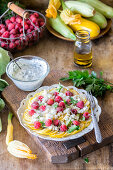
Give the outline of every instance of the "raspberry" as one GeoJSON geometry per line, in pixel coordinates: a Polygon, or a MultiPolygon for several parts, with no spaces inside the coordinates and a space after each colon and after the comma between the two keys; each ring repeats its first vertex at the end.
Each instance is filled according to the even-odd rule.
{"type": "Polygon", "coordinates": [[[17,17],[16,20],[17,23],[21,23],[22,22],[22,18],[21,17],[17,17]]]}
{"type": "Polygon", "coordinates": [[[89,119],[90,115],[89,116],[89,112],[85,112],[83,115],[85,118],[85,120],[89,119]]]}
{"type": "Polygon", "coordinates": [[[44,22],[40,22],[40,27],[44,25],[44,22]]]}
{"type": "Polygon", "coordinates": [[[43,18],[39,18],[38,21],[39,22],[44,22],[43,18]]]}
{"type": "Polygon", "coordinates": [[[58,107],[56,108],[57,112],[63,112],[63,107],[58,107]]]}
{"type": "Polygon", "coordinates": [[[29,25],[27,24],[26,23],[24,27],[26,31],[27,30],[29,29],[29,25]]]}
{"type": "Polygon", "coordinates": [[[7,47],[7,44],[5,42],[1,42],[1,47],[4,47],[2,48],[7,47]]]}
{"type": "Polygon", "coordinates": [[[10,37],[12,42],[16,41],[15,40],[14,38],[16,38],[16,35],[11,34],[10,37]]]}
{"type": "Polygon", "coordinates": [[[0,24],[0,29],[4,28],[6,26],[4,24],[0,24]]]}
{"type": "Polygon", "coordinates": [[[20,41],[18,40],[15,41],[16,46],[19,46],[20,45],[20,41]]]}
{"type": "Polygon", "coordinates": [[[16,44],[12,42],[9,44],[9,48],[14,49],[16,46],[16,44]]]}
{"type": "Polygon", "coordinates": [[[33,30],[29,29],[28,28],[27,33],[29,33],[33,30]]]}
{"type": "Polygon", "coordinates": [[[2,35],[3,38],[9,38],[9,34],[10,35],[8,31],[5,31],[2,35]]]}
{"type": "Polygon", "coordinates": [[[55,95],[53,96],[56,96],[60,93],[57,92],[52,93],[55,95]]]}
{"type": "Polygon", "coordinates": [[[69,106],[71,103],[71,99],[67,99],[66,102],[69,106]]]}
{"type": "Polygon", "coordinates": [[[56,119],[57,120],[53,120],[53,124],[56,126],[58,126],[60,122],[60,120],[56,119]]]}
{"type": "Polygon", "coordinates": [[[81,109],[84,107],[84,102],[82,101],[79,102],[75,105],[81,109]]]}
{"type": "Polygon", "coordinates": [[[39,107],[39,103],[35,101],[31,104],[31,108],[34,109],[38,109],[39,107]]]}
{"type": "Polygon", "coordinates": [[[25,24],[27,24],[25,20],[24,23],[22,19],[21,24],[23,27],[23,23],[25,27],[25,24]]]}
{"type": "Polygon", "coordinates": [[[10,32],[10,34],[17,34],[17,30],[16,29],[12,29],[10,32]]]}
{"type": "Polygon", "coordinates": [[[39,129],[41,127],[41,123],[39,121],[35,121],[34,123],[34,127],[37,129],[39,129]]]}
{"type": "Polygon", "coordinates": [[[59,107],[61,107],[65,108],[65,103],[63,101],[59,103],[59,107]]]}
{"type": "Polygon", "coordinates": [[[71,109],[71,113],[75,114],[76,115],[77,114],[77,110],[75,109],[71,109]]]}
{"type": "Polygon", "coordinates": [[[2,34],[6,31],[5,27],[4,27],[0,30],[1,34],[2,34]]]}
{"type": "Polygon", "coordinates": [[[38,13],[34,13],[34,16],[38,18],[39,16],[39,14],[38,13]]]}
{"type": "Polygon", "coordinates": [[[65,95],[66,93],[66,96],[73,96],[73,93],[69,91],[66,91],[65,95]]]}
{"type": "Polygon", "coordinates": [[[19,23],[18,22],[15,26],[16,31],[17,30],[21,28],[22,28],[21,24],[19,23]]]}
{"type": "Polygon", "coordinates": [[[79,126],[80,124],[80,122],[75,120],[73,122],[74,125],[79,126]]]}
{"type": "Polygon", "coordinates": [[[45,124],[47,127],[51,126],[52,122],[52,121],[53,120],[50,119],[46,120],[45,124]]]}
{"type": "Polygon", "coordinates": [[[15,16],[12,16],[10,19],[11,22],[15,22],[16,20],[15,16]]]}
{"type": "Polygon", "coordinates": [[[26,21],[28,25],[31,25],[31,22],[28,18],[26,21]]]}
{"type": "Polygon", "coordinates": [[[60,126],[60,130],[63,132],[67,131],[67,126],[63,124],[63,125],[60,126]]]}
{"type": "Polygon", "coordinates": [[[33,19],[31,19],[33,23],[36,23],[37,19],[35,16],[33,17],[31,18],[33,19]]]}
{"type": "Polygon", "coordinates": [[[34,26],[32,25],[30,25],[30,29],[33,30],[34,30],[34,26]]]}
{"type": "Polygon", "coordinates": [[[7,25],[12,22],[8,19],[5,21],[6,25],[7,25]]]}
{"type": "Polygon", "coordinates": [[[56,96],[55,98],[55,102],[59,102],[58,103],[63,100],[62,99],[60,96],[56,96]]]}
{"type": "Polygon", "coordinates": [[[35,114],[33,113],[37,113],[35,111],[31,109],[29,112],[30,117],[31,116],[35,114]]]}
{"type": "Polygon", "coordinates": [[[15,28],[15,25],[11,23],[9,23],[8,26],[8,30],[10,31],[15,28]]]}
{"type": "Polygon", "coordinates": [[[40,110],[43,111],[47,110],[46,109],[46,107],[47,106],[44,105],[40,106],[40,110]]]}
{"type": "Polygon", "coordinates": [[[20,28],[19,31],[21,33],[23,33],[23,28],[20,28]]]}
{"type": "Polygon", "coordinates": [[[38,96],[38,101],[39,99],[42,103],[42,99],[45,97],[41,96],[38,96]]]}
{"type": "Polygon", "coordinates": [[[47,104],[49,105],[53,105],[54,104],[54,100],[52,99],[48,99],[47,104]]]}

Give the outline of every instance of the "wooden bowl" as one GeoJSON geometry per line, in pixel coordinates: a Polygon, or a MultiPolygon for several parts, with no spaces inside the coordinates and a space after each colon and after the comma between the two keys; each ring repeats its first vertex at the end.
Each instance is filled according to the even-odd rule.
{"type": "MultiPolygon", "coordinates": [[[[63,36],[53,29],[49,24],[49,22],[47,18],[47,22],[46,26],[49,32],[55,36],[59,38],[64,40],[73,42],[74,40],[67,38],[63,36]]],[[[111,27],[112,21],[113,20],[109,19],[107,21],[107,27],[105,29],[101,29],[100,33],[97,37],[93,38],[90,39],[93,40],[97,39],[101,37],[107,33],[111,27]]]]}

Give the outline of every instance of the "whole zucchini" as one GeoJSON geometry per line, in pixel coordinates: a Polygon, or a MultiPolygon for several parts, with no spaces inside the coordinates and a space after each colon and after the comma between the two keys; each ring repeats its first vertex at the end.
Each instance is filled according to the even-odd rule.
{"type": "Polygon", "coordinates": [[[94,8],[91,6],[89,4],[77,1],[66,1],[65,3],[68,8],[74,13],[78,13],[85,17],[90,17],[94,16],[95,12],[94,8]]]}
{"type": "Polygon", "coordinates": [[[65,24],[61,19],[58,13],[56,19],[52,18],[50,18],[48,19],[51,27],[56,31],[62,35],[67,38],[69,38],[73,40],[76,40],[75,34],[73,33],[72,29],[65,24]]]}
{"type": "Polygon", "coordinates": [[[97,25],[98,23],[98,26],[102,29],[104,29],[107,25],[107,21],[105,17],[103,16],[105,15],[103,15],[97,11],[96,11],[95,15],[92,17],[87,18],[87,19],[96,23],[97,25]]]}
{"type": "Polygon", "coordinates": [[[100,30],[99,26],[95,23],[86,19],[82,18],[81,19],[81,23],[79,24],[74,24],[69,26],[73,29],[72,30],[76,32],[76,31],[84,29],[82,30],[88,30],[90,33],[90,38],[94,38],[98,36],[100,32],[100,30]]]}
{"type": "Polygon", "coordinates": [[[101,13],[107,18],[113,18],[113,8],[109,6],[98,0],[78,0],[78,1],[87,3],[94,7],[95,9],[101,13]]]}

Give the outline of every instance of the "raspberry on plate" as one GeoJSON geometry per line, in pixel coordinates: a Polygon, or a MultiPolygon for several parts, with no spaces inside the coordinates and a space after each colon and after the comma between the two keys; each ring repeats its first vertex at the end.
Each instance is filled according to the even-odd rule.
{"type": "Polygon", "coordinates": [[[76,120],[74,120],[73,123],[74,125],[79,126],[80,124],[80,122],[76,120]]]}
{"type": "Polygon", "coordinates": [[[89,112],[85,112],[83,115],[85,118],[85,120],[89,119],[90,115],[89,112]]]}
{"type": "Polygon", "coordinates": [[[66,91],[65,95],[66,93],[66,96],[73,96],[73,93],[69,91],[66,91]]]}
{"type": "Polygon", "coordinates": [[[84,102],[82,101],[79,102],[75,105],[81,109],[84,107],[84,102]]]}
{"type": "Polygon", "coordinates": [[[65,108],[65,104],[62,100],[59,104],[59,107],[61,107],[65,108]]]}
{"type": "Polygon", "coordinates": [[[71,109],[71,113],[75,114],[76,115],[77,114],[77,110],[75,109],[71,109]]]}
{"type": "Polygon", "coordinates": [[[39,121],[35,121],[34,123],[34,127],[37,129],[39,129],[41,127],[41,123],[39,121]]]}
{"type": "Polygon", "coordinates": [[[31,116],[35,115],[33,114],[36,113],[32,108],[29,112],[29,115],[31,116]]]}
{"type": "Polygon", "coordinates": [[[63,110],[63,107],[58,107],[56,108],[57,112],[63,112],[64,108],[63,110]]]}
{"type": "Polygon", "coordinates": [[[53,120],[50,119],[46,120],[45,124],[47,127],[51,126],[52,122],[52,121],[53,120]]]}
{"type": "Polygon", "coordinates": [[[39,107],[39,103],[35,101],[31,104],[31,108],[34,109],[38,109],[39,107]]]}
{"type": "Polygon", "coordinates": [[[64,124],[60,126],[60,130],[63,132],[67,131],[67,126],[64,124]]]}
{"type": "Polygon", "coordinates": [[[58,103],[63,100],[60,96],[56,96],[55,98],[55,102],[59,102],[58,103]]]}
{"type": "Polygon", "coordinates": [[[56,119],[54,121],[53,119],[53,123],[55,126],[59,126],[60,120],[56,119]]]}
{"type": "Polygon", "coordinates": [[[54,100],[52,99],[48,99],[47,104],[49,105],[53,105],[54,104],[54,100]]]}
{"type": "Polygon", "coordinates": [[[41,96],[38,96],[38,100],[43,101],[41,100],[45,97],[41,96]]]}
{"type": "Polygon", "coordinates": [[[47,110],[46,109],[46,107],[47,106],[44,105],[40,106],[40,110],[43,111],[47,110]]]}

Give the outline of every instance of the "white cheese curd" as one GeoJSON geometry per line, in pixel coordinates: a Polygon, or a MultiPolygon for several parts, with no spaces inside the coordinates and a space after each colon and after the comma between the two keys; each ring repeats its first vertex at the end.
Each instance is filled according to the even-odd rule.
{"type": "Polygon", "coordinates": [[[59,128],[56,126],[52,125],[48,127],[50,130],[58,131],[59,128]]]}
{"type": "Polygon", "coordinates": [[[80,99],[79,95],[75,95],[74,97],[73,95],[73,99],[78,101],[78,102],[82,100],[80,99]]]}
{"type": "Polygon", "coordinates": [[[79,110],[78,113],[83,113],[87,111],[88,111],[88,107],[86,105],[84,108],[79,110]]]}
{"type": "Polygon", "coordinates": [[[65,113],[69,114],[71,110],[70,108],[66,108],[64,111],[64,113],[65,113]]]}

